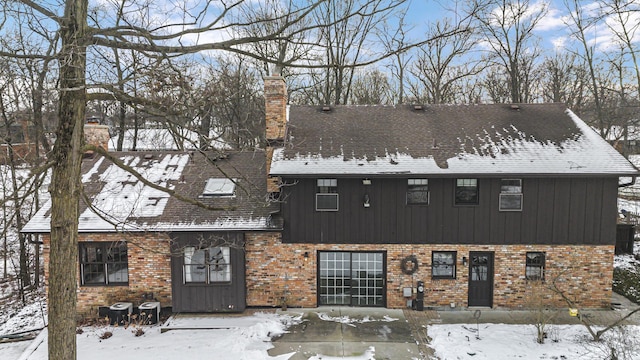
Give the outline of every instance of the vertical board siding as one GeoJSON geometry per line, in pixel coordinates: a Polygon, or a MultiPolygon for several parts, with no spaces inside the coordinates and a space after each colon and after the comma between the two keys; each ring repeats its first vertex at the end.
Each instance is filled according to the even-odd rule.
{"type": "Polygon", "coordinates": [[[242,312],[246,307],[246,290],[245,281],[246,266],[244,252],[244,235],[240,233],[233,233],[227,232],[215,233],[185,232],[185,233],[171,233],[172,245],[171,270],[172,298],[173,312],[242,312]],[[207,246],[216,246],[230,246],[231,278],[230,283],[194,284],[185,284],[183,277],[183,267],[184,263],[183,250],[185,246],[209,247],[207,246]]]}
{"type": "Polygon", "coordinates": [[[316,179],[285,179],[287,183],[295,185],[283,187],[283,198],[282,211],[285,221],[283,241],[288,243],[367,244],[407,243],[412,244],[567,244],[614,244],[617,189],[617,178],[523,178],[523,211],[499,211],[500,178],[479,178],[480,201],[478,205],[460,206],[454,205],[455,178],[429,178],[430,203],[426,205],[407,205],[406,200],[407,179],[391,178],[371,178],[372,185],[362,185],[362,179],[338,179],[339,212],[315,212],[316,179]],[[364,208],[365,193],[370,197],[370,207],[364,208]]]}

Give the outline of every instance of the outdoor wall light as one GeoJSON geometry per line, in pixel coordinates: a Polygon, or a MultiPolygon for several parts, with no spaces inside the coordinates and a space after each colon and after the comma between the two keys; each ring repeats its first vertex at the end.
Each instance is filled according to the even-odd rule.
{"type": "Polygon", "coordinates": [[[362,182],[363,185],[371,185],[371,180],[369,179],[363,179],[362,182]]]}
{"type": "Polygon", "coordinates": [[[465,267],[467,264],[467,257],[463,256],[462,259],[462,263],[465,267]]]}
{"type": "Polygon", "coordinates": [[[366,194],[364,196],[363,202],[364,200],[364,207],[366,208],[370,207],[370,201],[369,196],[370,195],[366,194]]]}
{"type": "Polygon", "coordinates": [[[309,257],[309,253],[310,252],[306,251],[303,256],[304,256],[304,261],[308,261],[309,257]]]}

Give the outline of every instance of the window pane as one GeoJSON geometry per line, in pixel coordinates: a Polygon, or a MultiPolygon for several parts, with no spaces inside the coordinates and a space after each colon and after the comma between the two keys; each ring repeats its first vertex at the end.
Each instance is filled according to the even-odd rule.
{"type": "Polygon", "coordinates": [[[428,204],[429,200],[429,196],[428,179],[408,179],[407,188],[407,204],[428,204]]]}
{"type": "Polygon", "coordinates": [[[227,247],[213,247],[209,249],[209,266],[210,282],[227,282],[231,281],[230,249],[227,247]]]}
{"type": "Polygon", "coordinates": [[[323,211],[338,211],[338,194],[322,194],[318,193],[320,194],[316,194],[316,210],[323,211]]]}
{"type": "Polygon", "coordinates": [[[521,179],[502,179],[501,182],[501,192],[504,193],[521,193],[521,179]]]}
{"type": "Polygon", "coordinates": [[[499,210],[522,210],[522,194],[514,194],[502,193],[499,197],[499,210]]]}
{"type": "Polygon", "coordinates": [[[432,252],[432,277],[455,278],[455,270],[456,252],[432,252]]]}
{"type": "Polygon", "coordinates": [[[83,264],[82,269],[83,280],[83,284],[105,284],[104,264],[83,264]]]}
{"type": "Polygon", "coordinates": [[[103,263],[103,252],[102,247],[98,244],[82,244],[82,263],[103,263]]]}
{"type": "Polygon", "coordinates": [[[124,283],[128,282],[128,268],[126,263],[115,263],[111,264],[107,264],[108,280],[109,283],[124,283]]]}
{"type": "Polygon", "coordinates": [[[186,247],[184,251],[184,262],[185,282],[189,283],[192,282],[202,283],[206,282],[206,278],[207,272],[205,262],[205,250],[201,249],[196,250],[194,247],[186,247]]]}
{"type": "Polygon", "coordinates": [[[544,279],[545,254],[542,252],[526,252],[526,262],[525,275],[526,279],[531,280],[540,280],[544,279]]]}
{"type": "Polygon", "coordinates": [[[127,247],[126,243],[120,242],[108,248],[107,253],[107,262],[127,262],[127,247]]]}
{"type": "Polygon", "coordinates": [[[455,204],[478,204],[478,192],[477,179],[456,179],[455,198],[455,204]]]}

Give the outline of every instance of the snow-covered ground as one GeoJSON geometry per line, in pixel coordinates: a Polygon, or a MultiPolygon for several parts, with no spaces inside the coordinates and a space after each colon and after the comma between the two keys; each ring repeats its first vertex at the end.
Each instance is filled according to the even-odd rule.
{"type": "MultiPolygon", "coordinates": [[[[159,326],[143,326],[144,334],[138,337],[134,334],[136,327],[95,326],[82,328],[82,333],[77,336],[78,360],[109,360],[113,359],[152,360],[205,359],[228,360],[287,360],[295,354],[293,353],[271,357],[267,351],[272,347],[271,338],[285,332],[288,326],[299,322],[301,318],[288,315],[259,313],[251,316],[221,319],[221,325],[229,328],[214,330],[173,330],[161,334],[159,326]],[[108,331],[113,335],[105,339],[100,338],[108,331]]],[[[462,359],[496,360],[520,358],[529,359],[599,360],[606,359],[612,339],[626,339],[628,343],[616,345],[620,352],[624,351],[628,354],[640,354],[640,326],[625,326],[625,334],[616,333],[601,343],[591,342],[585,328],[580,325],[552,325],[547,328],[548,337],[543,345],[536,342],[536,328],[532,325],[476,324],[429,325],[428,333],[432,340],[431,344],[439,359],[453,360],[462,359]]],[[[0,346],[0,360],[17,360],[29,343],[12,343],[0,346]]],[[[46,336],[40,336],[41,343],[32,353],[33,345],[28,352],[27,360],[47,360],[46,336]]],[[[376,347],[372,346],[364,354],[345,358],[352,360],[375,360],[376,347]]],[[[330,360],[339,358],[319,354],[309,357],[309,360],[330,360]]],[[[339,321],[358,327],[358,322],[342,318],[339,321]]],[[[619,359],[636,359],[632,356],[619,359]]],[[[331,322],[336,319],[324,319],[331,322]]]]}
{"type": "Polygon", "coordinates": [[[600,360],[609,358],[609,346],[615,338],[617,351],[637,355],[637,357],[626,357],[620,356],[620,359],[640,359],[640,326],[628,326],[624,327],[629,344],[619,344],[618,342],[623,336],[619,333],[612,333],[608,339],[598,343],[590,341],[589,334],[582,325],[553,325],[548,328],[548,337],[544,344],[537,344],[536,339],[536,328],[532,325],[477,324],[456,324],[454,325],[437,325],[429,326],[428,333],[432,340],[431,345],[440,359],[472,359],[476,360],[529,359],[600,360]]]}
{"type": "MultiPolygon", "coordinates": [[[[257,360],[266,359],[285,360],[292,354],[270,357],[266,351],[272,347],[271,337],[282,334],[288,326],[300,319],[284,315],[259,313],[252,316],[245,317],[236,323],[236,327],[216,330],[176,330],[160,333],[160,326],[141,326],[145,333],[140,336],[135,336],[136,327],[95,326],[82,328],[82,333],[77,335],[78,359],[104,360],[123,359],[148,360],[177,359],[257,360]],[[112,336],[106,339],[100,339],[105,332],[111,332],[112,336]]],[[[32,360],[47,360],[47,346],[44,342],[27,359],[32,360]]]]}

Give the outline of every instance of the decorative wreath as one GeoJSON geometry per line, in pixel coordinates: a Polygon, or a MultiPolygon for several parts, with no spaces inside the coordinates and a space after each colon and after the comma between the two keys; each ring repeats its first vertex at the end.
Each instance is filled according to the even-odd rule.
{"type": "Polygon", "coordinates": [[[413,255],[412,255],[405,257],[401,262],[401,266],[402,272],[408,275],[412,275],[413,274],[417,271],[418,267],[418,262],[417,258],[413,255]]]}

